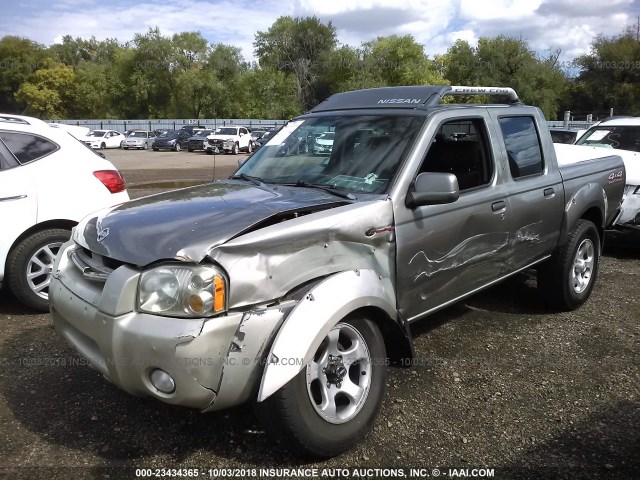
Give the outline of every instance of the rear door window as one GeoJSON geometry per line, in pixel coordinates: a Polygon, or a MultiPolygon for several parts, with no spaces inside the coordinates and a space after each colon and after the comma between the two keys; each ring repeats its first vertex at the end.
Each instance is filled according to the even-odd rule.
{"type": "Polygon", "coordinates": [[[511,175],[514,179],[530,175],[541,174],[544,169],[544,165],[540,142],[535,123],[533,118],[528,116],[518,116],[516,117],[503,117],[499,118],[499,123],[505,143],[511,175]]]}
{"type": "Polygon", "coordinates": [[[0,132],[0,138],[11,152],[21,164],[29,163],[40,159],[54,152],[59,149],[58,145],[42,137],[30,134],[14,132],[0,132]]]}

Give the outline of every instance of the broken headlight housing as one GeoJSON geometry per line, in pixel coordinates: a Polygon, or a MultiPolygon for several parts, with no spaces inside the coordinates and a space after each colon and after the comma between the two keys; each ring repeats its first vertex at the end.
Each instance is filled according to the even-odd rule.
{"type": "Polygon", "coordinates": [[[209,317],[226,311],[228,281],[225,274],[219,269],[213,266],[205,265],[174,265],[168,264],[149,269],[140,275],[138,286],[137,305],[138,311],[166,316],[190,318],[209,317]]]}

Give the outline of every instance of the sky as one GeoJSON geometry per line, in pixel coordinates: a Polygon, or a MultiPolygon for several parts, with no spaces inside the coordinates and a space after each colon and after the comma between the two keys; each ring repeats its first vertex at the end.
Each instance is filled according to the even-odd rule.
{"type": "Polygon", "coordinates": [[[526,40],[533,49],[541,55],[561,48],[561,60],[569,62],[575,57],[589,52],[591,43],[596,35],[614,36],[622,32],[626,25],[635,25],[640,13],[640,0],[346,0],[138,0],[134,1],[114,0],[0,0],[0,37],[7,35],[22,36],[46,45],[59,42],[64,35],[87,39],[94,35],[97,39],[115,38],[122,43],[156,26],[166,35],[188,31],[199,31],[210,43],[225,43],[240,47],[247,61],[254,60],[253,43],[256,31],[266,31],[279,16],[316,16],[324,22],[331,21],[336,28],[339,43],[356,47],[379,36],[412,34],[430,56],[443,53],[458,39],[464,39],[475,45],[479,37],[491,37],[502,34],[526,40]]]}

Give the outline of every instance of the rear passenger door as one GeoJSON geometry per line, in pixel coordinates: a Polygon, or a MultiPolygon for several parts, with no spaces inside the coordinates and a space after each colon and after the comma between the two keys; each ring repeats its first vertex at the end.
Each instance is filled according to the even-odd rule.
{"type": "Polygon", "coordinates": [[[556,246],[559,238],[564,209],[564,191],[561,176],[556,164],[544,157],[544,152],[554,149],[549,135],[541,136],[539,132],[548,127],[539,124],[540,117],[531,114],[531,109],[510,108],[504,112],[497,110],[492,111],[501,139],[500,146],[504,164],[508,165],[506,185],[511,206],[512,242],[512,252],[507,265],[508,271],[516,271],[549,254],[556,246]],[[543,146],[543,141],[548,143],[543,146]]]}
{"type": "Polygon", "coordinates": [[[0,279],[2,279],[2,272],[5,260],[10,248],[19,235],[36,223],[37,211],[36,183],[27,168],[21,166],[2,139],[8,140],[17,134],[0,130],[0,233],[0,261],[3,265],[0,269],[0,279]]]}

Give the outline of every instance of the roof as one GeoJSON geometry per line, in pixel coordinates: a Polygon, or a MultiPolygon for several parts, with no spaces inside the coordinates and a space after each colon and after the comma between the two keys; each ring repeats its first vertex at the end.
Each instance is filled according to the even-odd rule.
{"type": "Polygon", "coordinates": [[[595,126],[640,126],[640,117],[626,117],[622,118],[617,118],[609,120],[603,120],[595,126]]]}
{"type": "Polygon", "coordinates": [[[440,85],[434,86],[411,86],[387,87],[359,90],[335,94],[330,97],[312,109],[312,113],[329,111],[374,108],[388,108],[422,110],[439,105],[444,95],[474,95],[507,96],[510,104],[520,104],[520,100],[513,89],[506,87],[475,87],[440,85]]]}

